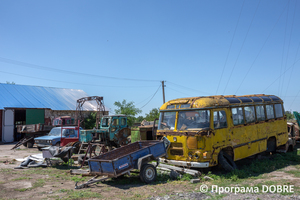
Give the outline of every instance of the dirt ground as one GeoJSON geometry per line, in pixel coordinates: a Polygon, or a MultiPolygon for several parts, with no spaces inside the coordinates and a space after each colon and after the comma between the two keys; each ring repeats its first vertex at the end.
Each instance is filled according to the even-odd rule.
{"type": "MultiPolygon", "coordinates": [[[[14,169],[14,167],[19,166],[21,162],[15,159],[25,158],[30,155],[40,154],[41,152],[36,147],[29,149],[21,146],[20,149],[14,150],[9,150],[15,145],[11,144],[6,144],[4,145],[0,145],[0,199],[90,199],[143,199],[155,196],[163,196],[169,192],[175,192],[179,193],[185,191],[185,189],[192,190],[188,186],[188,182],[181,184],[170,184],[167,186],[162,187],[163,182],[157,181],[157,183],[147,185],[141,182],[139,176],[133,174],[129,177],[114,179],[110,179],[102,183],[91,185],[91,187],[78,190],[74,190],[76,181],[82,183],[93,177],[82,177],[79,175],[70,175],[69,169],[78,167],[72,166],[72,167],[61,165],[52,167],[42,168],[14,169]]],[[[192,191],[197,187],[193,187],[192,191]]]]}
{"type": "MultiPolygon", "coordinates": [[[[70,168],[78,168],[75,166],[60,165],[44,168],[13,169],[22,163],[15,160],[21,158],[25,158],[30,155],[40,154],[42,152],[35,148],[28,149],[22,146],[16,150],[10,150],[15,144],[0,145],[0,199],[185,199],[211,198],[211,196],[203,195],[199,192],[199,187],[204,183],[209,185],[209,183],[204,182],[193,184],[186,180],[174,181],[167,180],[161,175],[158,177],[156,182],[148,185],[141,182],[139,176],[135,174],[122,178],[114,179],[110,179],[101,183],[92,185],[88,188],[75,190],[75,182],[83,183],[92,177],[83,177],[79,175],[69,175],[70,168]],[[189,195],[197,193],[201,196],[194,198],[189,195]]],[[[299,169],[289,165],[286,169],[277,170],[273,172],[264,175],[270,180],[288,180],[297,187],[300,187],[300,177],[286,173],[283,171],[295,170],[299,169]]],[[[253,183],[266,180],[256,179],[253,183]]],[[[245,195],[238,198],[246,199],[245,195]]],[[[227,195],[227,199],[231,196],[227,195]]],[[[256,200],[258,197],[254,197],[256,200]]]]}

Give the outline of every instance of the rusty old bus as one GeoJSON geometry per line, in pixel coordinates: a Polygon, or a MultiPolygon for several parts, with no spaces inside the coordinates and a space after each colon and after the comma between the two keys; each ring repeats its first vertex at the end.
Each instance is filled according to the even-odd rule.
{"type": "Polygon", "coordinates": [[[161,106],[160,111],[159,125],[157,132],[157,140],[165,136],[170,140],[171,144],[168,150],[168,155],[165,159],[161,159],[162,162],[181,166],[200,168],[205,168],[215,166],[219,164],[226,170],[229,171],[236,169],[235,161],[263,152],[273,152],[280,148],[285,147],[288,143],[287,121],[284,113],[283,102],[279,97],[272,95],[262,95],[230,96],[217,96],[182,98],[169,101],[161,106]]]}

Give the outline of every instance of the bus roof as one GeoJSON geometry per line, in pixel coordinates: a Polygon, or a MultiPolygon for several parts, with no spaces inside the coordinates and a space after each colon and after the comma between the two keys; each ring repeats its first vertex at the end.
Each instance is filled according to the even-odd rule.
{"type": "Polygon", "coordinates": [[[270,103],[274,102],[281,103],[283,102],[280,98],[274,95],[256,94],[252,95],[246,95],[242,96],[230,95],[225,96],[221,95],[215,96],[206,96],[196,97],[182,98],[171,100],[167,102],[161,106],[160,110],[179,109],[179,104],[181,109],[198,108],[207,108],[216,107],[231,106],[245,104],[249,104],[270,103]]]}

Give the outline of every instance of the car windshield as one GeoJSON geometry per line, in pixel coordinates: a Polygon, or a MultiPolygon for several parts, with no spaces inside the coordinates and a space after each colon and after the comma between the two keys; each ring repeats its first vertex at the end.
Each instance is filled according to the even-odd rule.
{"type": "MultiPolygon", "coordinates": [[[[61,134],[61,128],[55,128],[51,129],[50,134],[49,132],[48,136],[60,136],[61,134]]],[[[63,129],[63,135],[65,135],[67,129],[63,129]]]]}

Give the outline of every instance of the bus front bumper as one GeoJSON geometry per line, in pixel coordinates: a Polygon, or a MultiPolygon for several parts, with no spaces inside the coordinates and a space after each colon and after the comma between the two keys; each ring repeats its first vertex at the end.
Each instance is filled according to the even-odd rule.
{"type": "Polygon", "coordinates": [[[194,162],[184,161],[170,160],[162,158],[161,158],[158,160],[162,163],[171,164],[171,165],[180,166],[188,167],[201,168],[208,168],[209,166],[209,162],[194,162]]]}

